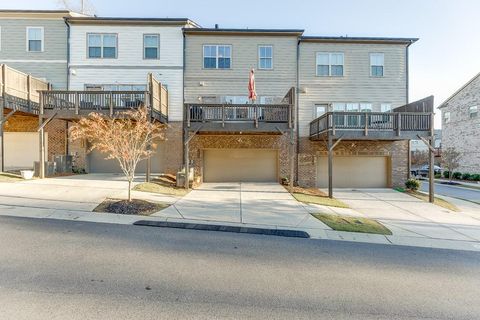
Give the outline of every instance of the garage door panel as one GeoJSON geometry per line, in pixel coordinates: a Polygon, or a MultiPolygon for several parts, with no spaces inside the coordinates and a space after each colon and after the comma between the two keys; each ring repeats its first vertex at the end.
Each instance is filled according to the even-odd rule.
{"type": "Polygon", "coordinates": [[[277,166],[278,152],[275,150],[251,149],[208,149],[204,151],[204,159],[203,178],[204,182],[274,182],[278,181],[277,166]]]}
{"type": "MultiPolygon", "coordinates": [[[[388,157],[381,156],[375,157],[365,156],[349,157],[335,156],[333,162],[333,186],[337,188],[384,188],[389,186],[388,157]]],[[[328,187],[328,157],[319,157],[317,167],[317,186],[323,188],[328,187]]]]}

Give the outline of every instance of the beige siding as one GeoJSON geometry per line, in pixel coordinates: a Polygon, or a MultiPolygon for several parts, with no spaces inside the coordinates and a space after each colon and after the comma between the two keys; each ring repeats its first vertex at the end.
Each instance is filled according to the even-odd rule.
{"type": "Polygon", "coordinates": [[[252,67],[256,69],[256,87],[258,96],[276,96],[281,97],[285,96],[290,88],[296,86],[296,58],[297,36],[216,35],[190,35],[186,34],[185,89],[185,102],[198,102],[199,96],[223,96],[227,95],[238,96],[248,96],[247,90],[249,71],[252,67]],[[203,45],[209,44],[224,44],[232,46],[232,54],[231,69],[203,69],[203,45]],[[273,70],[258,70],[258,49],[259,45],[273,45],[273,70]]]}
{"type": "Polygon", "coordinates": [[[314,105],[321,103],[344,102],[359,102],[372,103],[373,111],[380,111],[380,103],[389,103],[394,107],[403,105],[406,101],[406,45],[392,44],[331,43],[300,42],[299,71],[299,127],[301,136],[309,136],[309,123],[314,119],[314,105]],[[316,52],[344,52],[344,77],[316,77],[316,52]],[[384,77],[370,77],[370,54],[375,52],[384,53],[384,77]]]}

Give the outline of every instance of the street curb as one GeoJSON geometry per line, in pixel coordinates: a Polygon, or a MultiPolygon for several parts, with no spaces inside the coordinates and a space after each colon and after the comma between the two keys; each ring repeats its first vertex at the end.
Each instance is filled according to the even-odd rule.
{"type": "Polygon", "coordinates": [[[146,220],[140,220],[133,223],[133,225],[140,226],[156,227],[171,228],[195,230],[212,231],[250,234],[265,235],[286,237],[305,238],[310,238],[310,235],[304,231],[283,229],[252,228],[254,227],[242,227],[221,225],[203,224],[188,223],[174,222],[158,221],[146,220]]]}

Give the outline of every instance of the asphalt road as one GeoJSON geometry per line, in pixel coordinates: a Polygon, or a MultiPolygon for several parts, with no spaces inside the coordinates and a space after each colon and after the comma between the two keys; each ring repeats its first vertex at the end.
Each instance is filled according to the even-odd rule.
{"type": "MultiPolygon", "coordinates": [[[[435,183],[435,193],[456,198],[462,199],[474,202],[480,204],[480,190],[463,188],[461,187],[451,186],[438,183],[435,183]]],[[[428,181],[422,181],[421,190],[427,192],[429,187],[428,181]]]]}
{"type": "Polygon", "coordinates": [[[246,319],[478,319],[480,312],[480,253],[416,248],[224,233],[77,222],[0,217],[0,319],[246,319]]]}

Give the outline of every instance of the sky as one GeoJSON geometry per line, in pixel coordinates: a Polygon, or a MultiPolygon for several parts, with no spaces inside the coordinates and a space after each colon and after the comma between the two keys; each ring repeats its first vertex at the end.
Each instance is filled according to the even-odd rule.
{"type": "MultiPolygon", "coordinates": [[[[421,39],[410,47],[410,102],[431,95],[435,95],[435,106],[439,105],[480,71],[480,0],[302,0],[291,1],[273,0],[239,0],[235,1],[221,0],[139,0],[131,1],[109,0],[86,0],[93,6],[97,16],[135,17],[183,17],[192,19],[204,27],[212,27],[216,24],[225,28],[292,28],[305,29],[305,35],[404,37],[413,37],[421,39]]],[[[64,1],[54,0],[0,0],[0,9],[61,9],[64,1]]],[[[441,126],[440,112],[436,111],[436,128],[441,126]]],[[[65,0],[75,7],[81,0],[65,0]]]]}

